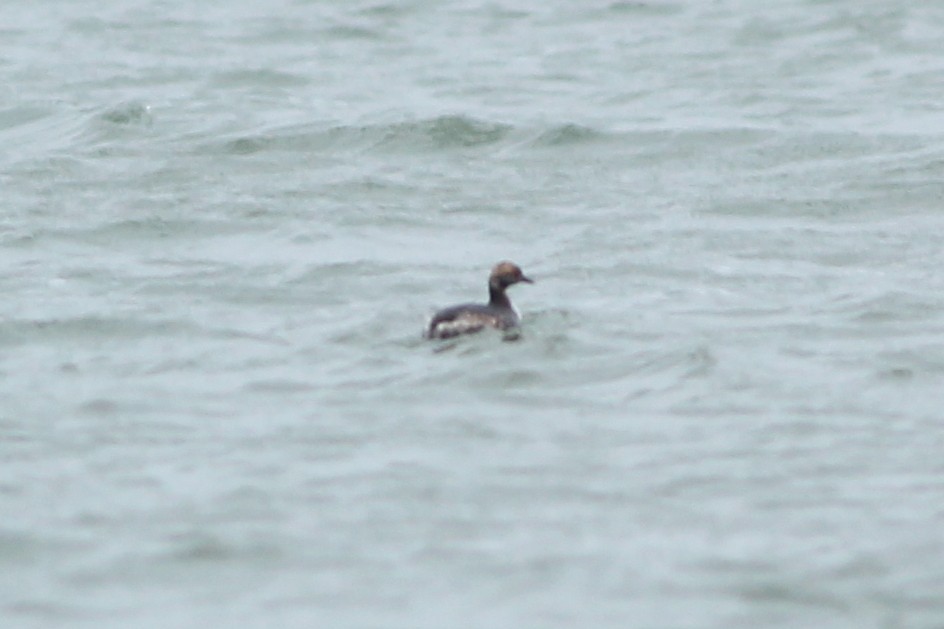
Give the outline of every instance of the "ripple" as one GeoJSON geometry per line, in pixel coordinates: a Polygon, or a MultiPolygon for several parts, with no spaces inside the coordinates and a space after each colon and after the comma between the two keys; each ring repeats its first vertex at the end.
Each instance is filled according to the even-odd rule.
{"type": "Polygon", "coordinates": [[[4,132],[17,127],[30,124],[49,116],[51,112],[46,108],[34,106],[15,106],[0,110],[0,131],[4,132]]]}
{"type": "Polygon", "coordinates": [[[665,15],[674,15],[683,11],[683,7],[680,3],[666,2],[645,2],[637,0],[620,0],[610,4],[607,8],[611,12],[619,14],[650,15],[656,16],[665,15]]]}
{"type": "Polygon", "coordinates": [[[258,68],[256,69],[242,69],[217,74],[211,81],[211,85],[217,88],[242,87],[273,87],[280,88],[305,86],[311,83],[310,79],[304,75],[274,70],[266,68],[258,68]]]}
{"type": "Polygon", "coordinates": [[[263,542],[241,542],[228,540],[218,535],[204,532],[194,532],[176,536],[171,541],[171,546],[165,556],[168,561],[189,563],[198,562],[213,562],[243,560],[251,560],[255,562],[275,560],[281,558],[283,554],[282,549],[276,545],[263,542]]]}
{"type": "Polygon", "coordinates": [[[555,127],[543,132],[534,140],[533,144],[537,146],[560,146],[588,142],[605,137],[601,133],[591,128],[575,124],[567,124],[555,127]]]}
{"type": "Polygon", "coordinates": [[[66,318],[36,319],[9,319],[0,323],[0,346],[12,346],[37,341],[48,341],[78,339],[135,339],[145,336],[174,336],[187,332],[192,332],[200,327],[189,323],[177,321],[150,321],[134,318],[105,317],[88,315],[66,318]]]}
{"type": "Polygon", "coordinates": [[[99,120],[118,125],[150,125],[153,121],[153,117],[151,109],[148,105],[138,102],[130,102],[120,104],[103,112],[98,115],[99,120]]]}

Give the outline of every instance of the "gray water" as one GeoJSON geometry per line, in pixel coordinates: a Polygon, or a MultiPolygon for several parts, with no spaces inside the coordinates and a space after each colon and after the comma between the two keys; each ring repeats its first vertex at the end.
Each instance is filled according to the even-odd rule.
{"type": "Polygon", "coordinates": [[[0,38],[0,627],[750,628],[765,627],[944,628],[944,6],[855,0],[411,2],[43,2],[4,7],[0,38]],[[421,340],[423,322],[436,307],[484,298],[487,270],[498,260],[512,259],[538,282],[511,289],[524,326],[517,343],[488,334],[443,344],[421,340]]]}

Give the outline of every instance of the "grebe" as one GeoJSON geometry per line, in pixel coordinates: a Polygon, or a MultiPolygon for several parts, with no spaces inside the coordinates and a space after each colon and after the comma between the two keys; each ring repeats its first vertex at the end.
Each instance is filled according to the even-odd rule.
{"type": "Polygon", "coordinates": [[[520,268],[512,262],[504,261],[499,263],[493,268],[489,277],[489,300],[487,304],[461,304],[438,311],[429,322],[425,334],[429,339],[445,339],[468,333],[477,332],[487,327],[504,330],[519,326],[520,319],[505,292],[508,287],[520,282],[533,283],[533,280],[524,275],[520,268]]]}

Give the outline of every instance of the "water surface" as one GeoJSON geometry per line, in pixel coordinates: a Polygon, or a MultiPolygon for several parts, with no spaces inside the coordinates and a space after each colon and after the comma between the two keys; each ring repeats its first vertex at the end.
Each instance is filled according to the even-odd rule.
{"type": "Polygon", "coordinates": [[[784,1],[760,9],[750,2],[371,2],[183,3],[143,0],[90,6],[39,2],[6,11],[0,50],[0,290],[0,619],[9,627],[202,627],[210,624],[258,627],[940,627],[944,624],[942,376],[944,372],[943,122],[939,78],[944,67],[943,8],[867,2],[784,1]],[[538,282],[510,292],[525,321],[517,343],[484,334],[443,347],[419,338],[425,318],[438,306],[484,298],[487,270],[499,259],[514,259],[538,282]]]}

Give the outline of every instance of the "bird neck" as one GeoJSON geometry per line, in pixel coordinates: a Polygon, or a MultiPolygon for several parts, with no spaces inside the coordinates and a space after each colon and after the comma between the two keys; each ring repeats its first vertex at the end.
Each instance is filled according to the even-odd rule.
{"type": "Polygon", "coordinates": [[[511,307],[510,301],[507,296],[503,287],[494,283],[489,283],[489,305],[495,307],[511,307]]]}

